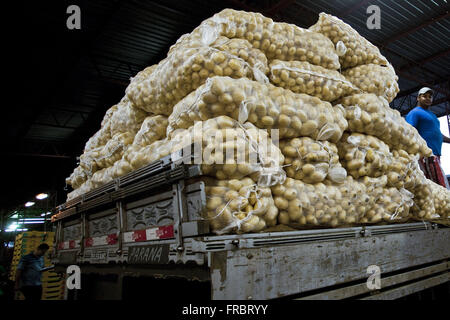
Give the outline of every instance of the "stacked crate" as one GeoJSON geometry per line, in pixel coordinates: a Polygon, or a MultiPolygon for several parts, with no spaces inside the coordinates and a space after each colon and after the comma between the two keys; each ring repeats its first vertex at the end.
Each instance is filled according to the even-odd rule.
{"type": "MultiPolygon", "coordinates": [[[[49,245],[50,249],[44,257],[45,268],[51,265],[51,259],[49,258],[49,254],[54,244],[55,238],[54,232],[46,232],[32,231],[20,233],[16,236],[15,242],[13,259],[11,264],[10,279],[14,282],[18,263],[23,256],[33,252],[41,243],[45,243],[49,245]]],[[[51,271],[47,271],[42,274],[42,285],[43,289],[42,300],[61,300],[64,296],[64,280],[56,273],[51,271]]],[[[20,291],[15,299],[23,300],[24,298],[23,294],[20,291]]]]}

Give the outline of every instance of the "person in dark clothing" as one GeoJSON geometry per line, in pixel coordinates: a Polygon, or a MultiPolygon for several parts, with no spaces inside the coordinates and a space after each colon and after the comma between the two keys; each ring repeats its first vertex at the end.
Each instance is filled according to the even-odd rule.
{"type": "Polygon", "coordinates": [[[16,273],[15,286],[15,290],[21,290],[26,300],[41,300],[42,290],[41,276],[44,266],[44,259],[43,257],[47,251],[48,251],[49,247],[46,243],[42,243],[31,253],[22,257],[19,262],[16,273]]]}

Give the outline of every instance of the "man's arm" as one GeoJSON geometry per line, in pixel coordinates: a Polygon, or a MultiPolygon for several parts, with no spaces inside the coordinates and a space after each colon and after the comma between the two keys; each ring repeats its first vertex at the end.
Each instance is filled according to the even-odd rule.
{"type": "Polygon", "coordinates": [[[443,142],[450,143],[450,138],[445,136],[445,135],[442,134],[443,138],[443,142]]]}

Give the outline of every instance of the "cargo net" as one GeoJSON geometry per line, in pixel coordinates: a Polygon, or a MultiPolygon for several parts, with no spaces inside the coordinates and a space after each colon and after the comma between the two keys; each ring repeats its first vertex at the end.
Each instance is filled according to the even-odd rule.
{"type": "Polygon", "coordinates": [[[149,71],[147,77],[128,87],[126,91],[128,97],[137,107],[154,114],[168,115],[172,113],[173,106],[187,95],[205,83],[206,79],[215,76],[228,76],[234,78],[240,78],[244,77],[262,82],[269,82],[266,75],[268,72],[267,59],[261,51],[253,48],[248,41],[240,39],[230,39],[223,37],[219,37],[210,46],[188,47],[173,51],[154,68],[149,71]]]}
{"type": "Polygon", "coordinates": [[[324,35],[304,29],[292,24],[274,22],[272,19],[265,17],[259,13],[255,13],[226,9],[205,20],[190,34],[184,35],[171,48],[169,53],[187,47],[211,45],[219,36],[224,36],[231,39],[237,38],[246,40],[251,44],[253,48],[261,50],[270,61],[275,59],[287,61],[297,60],[298,61],[305,61],[329,69],[336,70],[340,68],[339,59],[334,44],[324,35]]]}
{"type": "Polygon", "coordinates": [[[335,45],[340,47],[339,54],[340,52],[339,58],[342,69],[353,67],[366,64],[388,65],[387,59],[381,54],[378,48],[363,37],[349,25],[338,18],[323,12],[319,14],[319,18],[316,24],[310,27],[309,30],[323,34],[331,40],[335,45]]]}
{"type": "Polygon", "coordinates": [[[432,151],[414,127],[407,123],[405,119],[401,117],[400,113],[396,110],[390,108],[388,103],[384,98],[371,94],[355,94],[339,100],[340,105],[345,108],[345,116],[348,122],[348,131],[362,133],[374,136],[380,139],[393,149],[403,150],[412,155],[417,154],[427,157],[432,155],[432,151]]]}
{"type": "MultiPolygon", "coordinates": [[[[120,160],[129,146],[131,145],[136,134],[141,128],[144,121],[149,114],[135,107],[124,97],[118,104],[108,109],[102,121],[100,130],[89,139],[85,146],[83,154],[80,157],[80,162],[71,175],[66,180],[66,184],[70,185],[75,189],[79,188],[88,179],[92,177],[95,172],[113,166],[115,162],[120,160]]],[[[166,130],[167,122],[166,125],[162,131],[166,130]]]]}
{"type": "Polygon", "coordinates": [[[347,172],[355,178],[366,176],[373,177],[379,177],[386,174],[388,181],[387,185],[390,187],[402,188],[407,187],[413,183],[412,176],[412,172],[414,169],[414,164],[417,160],[416,156],[412,156],[403,150],[390,150],[386,144],[378,138],[368,135],[356,133],[344,133],[341,141],[337,143],[340,160],[347,172]]]}
{"type": "Polygon", "coordinates": [[[274,227],[277,223],[278,209],[274,204],[270,187],[261,187],[256,181],[249,177],[241,179],[218,180],[202,177],[205,184],[205,190],[207,198],[206,205],[203,210],[203,218],[209,221],[211,231],[217,234],[257,232],[261,231],[268,227],[274,227]]]}
{"type": "Polygon", "coordinates": [[[450,222],[450,190],[447,189],[426,178],[417,161],[413,162],[412,183],[407,186],[408,190],[414,194],[414,205],[412,209],[414,218],[418,220],[429,221],[434,221],[448,225],[450,222]]]}
{"type": "Polygon", "coordinates": [[[247,79],[232,79],[228,77],[214,77],[207,80],[206,83],[177,104],[169,118],[168,136],[170,137],[174,130],[192,126],[195,121],[201,121],[223,115],[228,116],[242,123],[249,122],[259,128],[269,130],[272,136],[273,129],[277,129],[276,133],[280,139],[307,136],[317,140],[328,140],[332,142],[337,142],[347,127],[347,122],[344,117],[345,110],[339,107],[335,108],[330,103],[322,101],[318,98],[302,94],[297,94],[285,89],[268,84],[264,84],[247,79]]]}
{"type": "Polygon", "coordinates": [[[373,64],[367,64],[348,69],[342,72],[342,75],[355,86],[360,89],[364,93],[373,93],[386,99],[389,103],[393,101],[399,91],[398,78],[391,64],[384,66],[373,64]]]}
{"type": "Polygon", "coordinates": [[[356,180],[349,175],[341,185],[325,180],[325,183],[308,184],[300,180],[287,178],[285,183],[272,187],[275,206],[279,209],[279,223],[296,228],[327,227],[336,227],[351,226],[359,224],[374,224],[382,222],[389,223],[406,221],[410,218],[409,209],[412,205],[412,195],[404,189],[386,188],[387,177],[373,178],[366,177],[362,179],[356,180]]]}
{"type": "Polygon", "coordinates": [[[280,142],[280,149],[285,158],[284,169],[288,177],[308,183],[316,183],[321,182],[327,179],[337,183],[342,183],[345,181],[347,174],[346,170],[342,167],[339,161],[338,151],[336,145],[326,141],[316,141],[306,136],[301,138],[297,138],[282,140],[280,142]]]}
{"type": "Polygon", "coordinates": [[[270,81],[275,85],[290,90],[295,93],[302,93],[317,97],[322,100],[331,102],[348,95],[359,92],[359,88],[355,86],[347,79],[336,70],[331,70],[302,61],[289,61],[273,60],[270,64],[270,81]]]}
{"type": "Polygon", "coordinates": [[[183,162],[187,164],[201,164],[202,174],[219,179],[240,179],[249,176],[261,187],[267,187],[283,182],[285,178],[285,173],[283,169],[284,157],[265,131],[257,128],[249,123],[242,124],[226,116],[216,117],[202,122],[198,122],[187,130],[177,130],[171,139],[159,140],[139,148],[129,148],[123,158],[116,162],[110,167],[102,169],[94,173],[91,178],[70,194],[69,198],[72,199],[84,193],[101,186],[118,177],[144,166],[165,156],[181,152],[183,162]]]}

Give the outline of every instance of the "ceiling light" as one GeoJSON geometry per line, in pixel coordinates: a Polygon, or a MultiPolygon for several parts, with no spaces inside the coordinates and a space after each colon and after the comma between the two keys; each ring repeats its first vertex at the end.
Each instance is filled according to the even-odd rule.
{"type": "Polygon", "coordinates": [[[14,215],[9,218],[13,218],[12,219],[18,218],[18,214],[14,214],[14,215]]]}
{"type": "Polygon", "coordinates": [[[30,207],[34,205],[36,203],[34,202],[30,202],[30,201],[26,203],[25,206],[26,207],[30,207]]]}
{"type": "Polygon", "coordinates": [[[46,222],[43,220],[41,221],[25,221],[21,223],[23,224],[42,224],[46,222]]]}
{"type": "Polygon", "coordinates": [[[45,193],[41,193],[37,195],[36,194],[36,199],[41,200],[46,199],[48,196],[49,195],[45,193]]]}
{"type": "Polygon", "coordinates": [[[13,223],[7,227],[7,230],[16,230],[18,227],[19,226],[15,223],[13,223]]]}

